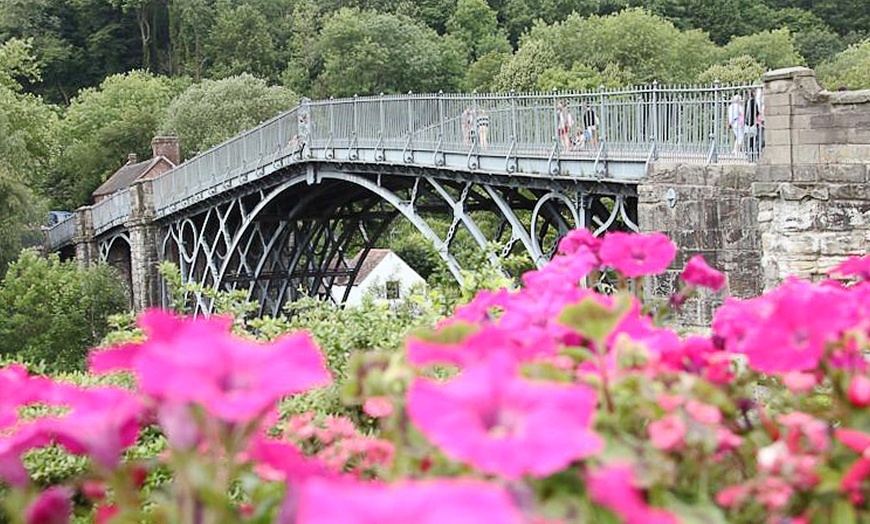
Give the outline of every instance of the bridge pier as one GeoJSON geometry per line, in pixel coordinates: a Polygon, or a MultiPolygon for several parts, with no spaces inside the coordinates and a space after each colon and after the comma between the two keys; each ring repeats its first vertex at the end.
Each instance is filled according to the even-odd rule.
{"type": "Polygon", "coordinates": [[[130,255],[132,272],[131,279],[133,309],[137,311],[160,305],[160,277],[156,267],[159,261],[158,248],[159,227],[154,221],[153,187],[150,179],[136,181],[131,187],[131,211],[129,217],[123,226],[129,231],[130,255]]]}
{"type": "Polygon", "coordinates": [[[85,206],[78,208],[75,212],[75,231],[73,239],[73,243],[75,247],[75,255],[77,262],[80,267],[86,267],[98,260],[99,256],[93,224],[92,206],[85,206]]]}
{"type": "MultiPolygon", "coordinates": [[[[640,227],[646,231],[663,231],[675,241],[682,251],[668,272],[646,282],[645,295],[660,298],[670,295],[678,284],[679,273],[689,256],[700,254],[729,276],[729,294],[738,297],[751,297],[773,287],[790,275],[816,280],[826,278],[826,272],[851,255],[866,255],[870,250],[870,91],[832,92],[822,89],[816,82],[812,69],[790,68],[764,74],[764,115],[766,144],[759,165],[696,165],[656,163],[638,187],[640,227]]],[[[720,298],[704,293],[687,303],[679,323],[690,326],[708,326],[720,298]]]]}

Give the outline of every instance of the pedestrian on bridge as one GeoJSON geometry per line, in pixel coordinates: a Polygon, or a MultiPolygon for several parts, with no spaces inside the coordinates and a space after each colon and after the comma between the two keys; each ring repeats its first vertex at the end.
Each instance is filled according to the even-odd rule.
{"type": "Polygon", "coordinates": [[[745,128],[745,116],[742,98],[739,94],[735,94],[732,99],[727,112],[728,124],[735,136],[734,144],[732,150],[733,154],[737,155],[742,150],[745,128]]]}
{"type": "Polygon", "coordinates": [[[476,121],[478,136],[481,149],[486,150],[488,146],[488,129],[490,122],[490,118],[488,113],[485,109],[481,109],[477,114],[476,121]]]}
{"type": "Polygon", "coordinates": [[[570,151],[570,130],[574,125],[574,118],[564,102],[560,101],[557,105],[557,134],[560,138],[563,151],[570,151]]]}
{"type": "Polygon", "coordinates": [[[599,121],[595,110],[591,108],[588,101],[583,101],[583,113],[582,120],[584,129],[583,132],[583,143],[590,145],[594,150],[598,145],[598,133],[599,121]]]}

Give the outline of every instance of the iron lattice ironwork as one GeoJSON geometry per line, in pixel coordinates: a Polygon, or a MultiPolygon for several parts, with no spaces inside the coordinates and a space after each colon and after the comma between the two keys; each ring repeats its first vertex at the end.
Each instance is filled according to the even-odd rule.
{"type": "MultiPolygon", "coordinates": [[[[457,237],[465,235],[492,260],[520,251],[528,255],[535,265],[541,266],[553,255],[558,239],[571,228],[588,227],[597,234],[614,229],[637,230],[636,201],[633,185],[592,185],[568,182],[516,180],[509,184],[459,174],[451,178],[438,177],[435,173],[393,174],[327,168],[318,170],[287,172],[273,183],[247,193],[240,193],[164,221],[160,258],[179,264],[184,281],[222,290],[246,290],[249,299],[259,304],[259,314],[277,314],[288,303],[303,295],[322,297],[340,302],[346,299],[369,250],[376,246],[387,228],[400,216],[409,221],[431,245],[457,280],[462,282],[462,267],[454,248],[457,237]],[[336,296],[337,285],[344,288],[343,296],[336,296]],[[482,222],[496,227],[481,227],[482,222]]],[[[215,305],[204,295],[189,297],[197,313],[209,314],[215,305]]]]}

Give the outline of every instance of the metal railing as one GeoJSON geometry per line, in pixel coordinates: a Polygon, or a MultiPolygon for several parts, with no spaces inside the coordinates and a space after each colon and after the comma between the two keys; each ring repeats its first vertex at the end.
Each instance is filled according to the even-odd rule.
{"type": "Polygon", "coordinates": [[[737,135],[728,125],[728,108],[734,96],[757,97],[761,113],[760,85],[661,86],[655,83],[645,87],[577,92],[474,94],[417,94],[357,97],[303,102],[300,106],[208,150],[153,180],[156,214],[160,216],[268,174],[289,162],[303,159],[302,150],[322,152],[322,160],[334,159],[336,149],[344,152],[343,160],[357,160],[361,151],[368,150],[373,161],[385,161],[387,151],[401,152],[401,160],[407,163],[441,166],[445,154],[468,155],[470,167],[472,156],[502,156],[506,175],[519,168],[512,158],[542,158],[547,166],[561,159],[587,160],[596,167],[615,161],[646,163],[659,160],[693,163],[743,163],[757,159],[762,140],[760,135],[750,144],[736,145],[737,135]],[[596,126],[586,134],[584,123],[596,126]],[[752,145],[756,150],[747,152],[747,145],[752,145]]]}
{"type": "Polygon", "coordinates": [[[97,203],[92,208],[92,214],[94,230],[94,234],[99,234],[111,228],[122,224],[129,216],[131,209],[131,200],[130,189],[124,189],[116,192],[97,203]]]}
{"type": "Polygon", "coordinates": [[[72,215],[55,224],[45,232],[48,247],[50,251],[55,251],[72,242],[75,235],[76,225],[76,216],[72,215]]]}

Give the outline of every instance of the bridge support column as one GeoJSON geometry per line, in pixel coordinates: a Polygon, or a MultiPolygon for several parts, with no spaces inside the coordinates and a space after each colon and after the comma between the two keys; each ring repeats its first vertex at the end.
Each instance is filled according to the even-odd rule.
{"type": "Polygon", "coordinates": [[[76,259],[80,267],[86,267],[99,260],[99,253],[96,242],[94,232],[91,206],[84,206],[77,209],[75,212],[76,229],[73,241],[75,247],[76,259]]]}
{"type": "Polygon", "coordinates": [[[154,212],[152,180],[139,180],[131,186],[132,194],[130,216],[125,226],[129,232],[131,262],[133,307],[137,312],[160,304],[159,277],[157,269],[158,259],[158,228],[154,222],[154,212]]]}

